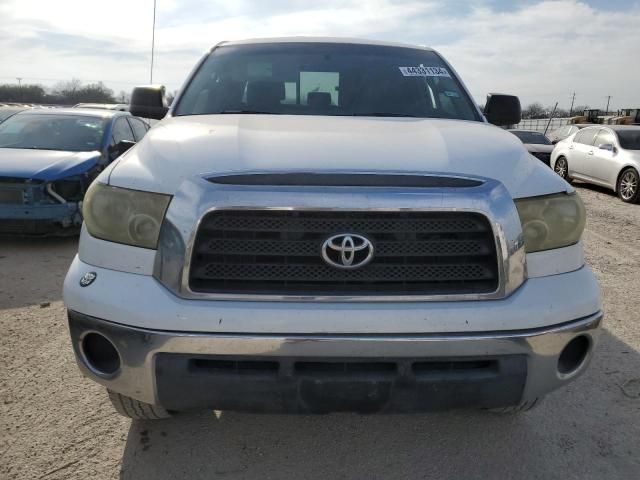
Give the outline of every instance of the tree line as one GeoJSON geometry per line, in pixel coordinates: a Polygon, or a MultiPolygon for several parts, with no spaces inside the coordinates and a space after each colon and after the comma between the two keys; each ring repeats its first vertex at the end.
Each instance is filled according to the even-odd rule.
{"type": "Polygon", "coordinates": [[[38,84],[0,84],[0,102],[5,102],[45,104],[72,105],[79,103],[120,103],[128,101],[128,95],[123,92],[116,98],[113,91],[101,82],[83,84],[80,80],[75,79],[56,84],[53,88],[48,89],[38,84]]]}
{"type": "MultiPolygon", "coordinates": [[[[41,104],[73,105],[79,103],[128,103],[129,94],[123,91],[116,97],[113,91],[101,82],[84,84],[79,79],[73,79],[56,84],[51,90],[37,84],[0,84],[0,102],[32,103],[41,104]]],[[[537,119],[548,118],[553,110],[553,107],[546,107],[537,101],[522,109],[522,119],[537,119]]],[[[559,107],[553,115],[556,118],[565,118],[571,116],[581,115],[583,111],[590,107],[583,105],[577,105],[570,111],[559,107]]],[[[176,92],[168,95],[170,102],[176,92]]]]}
{"type": "MultiPolygon", "coordinates": [[[[540,102],[535,102],[522,109],[522,119],[538,119],[549,118],[549,117],[553,111],[553,106],[544,107],[540,102]]],[[[555,118],[566,118],[568,117],[582,115],[584,110],[590,108],[586,105],[575,105],[572,110],[557,108],[553,116],[555,118]]]]}

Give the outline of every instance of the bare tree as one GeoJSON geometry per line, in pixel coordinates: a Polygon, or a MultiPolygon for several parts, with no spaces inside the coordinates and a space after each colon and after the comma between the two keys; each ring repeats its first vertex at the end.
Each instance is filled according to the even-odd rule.
{"type": "Polygon", "coordinates": [[[82,87],[82,83],[78,78],[73,78],[68,81],[58,82],[53,88],[53,94],[65,97],[70,96],[74,96],[77,91],[82,87]]]}
{"type": "Polygon", "coordinates": [[[528,119],[545,118],[548,114],[548,109],[545,109],[541,103],[536,102],[527,106],[522,112],[522,118],[528,119]]]}

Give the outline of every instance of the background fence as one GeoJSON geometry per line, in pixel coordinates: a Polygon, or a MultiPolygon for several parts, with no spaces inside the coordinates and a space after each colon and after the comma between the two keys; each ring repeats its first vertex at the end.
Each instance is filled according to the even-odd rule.
{"type": "Polygon", "coordinates": [[[568,124],[570,118],[553,118],[550,124],[548,119],[523,119],[520,123],[515,126],[515,128],[525,130],[531,130],[540,132],[544,132],[544,131],[548,123],[549,127],[547,133],[548,133],[563,126],[568,124]]]}

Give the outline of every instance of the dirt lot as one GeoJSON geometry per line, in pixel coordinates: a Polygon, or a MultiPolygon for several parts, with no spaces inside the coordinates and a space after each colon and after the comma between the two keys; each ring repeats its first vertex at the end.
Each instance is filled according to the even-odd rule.
{"type": "Polygon", "coordinates": [[[70,347],[60,289],[66,269],[76,251],[76,240],[0,241],[0,479],[92,479],[115,478],[135,479],[204,478],[484,478],[640,479],[640,205],[626,205],[604,190],[583,186],[579,190],[588,208],[589,220],[585,238],[588,258],[604,289],[606,316],[603,338],[589,372],[563,391],[553,393],[539,409],[518,417],[501,417],[475,411],[413,416],[379,416],[335,415],[314,417],[226,414],[187,415],[161,423],[130,422],[113,412],[102,389],[78,374],[70,347]]]}

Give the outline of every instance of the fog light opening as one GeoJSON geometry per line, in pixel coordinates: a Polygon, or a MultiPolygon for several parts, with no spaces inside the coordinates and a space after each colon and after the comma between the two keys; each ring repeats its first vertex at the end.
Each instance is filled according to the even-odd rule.
{"type": "Polygon", "coordinates": [[[121,364],[119,353],[113,343],[103,335],[95,332],[91,332],[84,335],[81,344],[82,355],[87,366],[95,373],[102,376],[113,376],[119,371],[121,364]]]}
{"type": "Polygon", "coordinates": [[[573,373],[581,367],[588,353],[590,346],[590,341],[587,336],[581,335],[571,340],[562,351],[558,360],[558,372],[563,375],[568,375],[573,373]]]}

